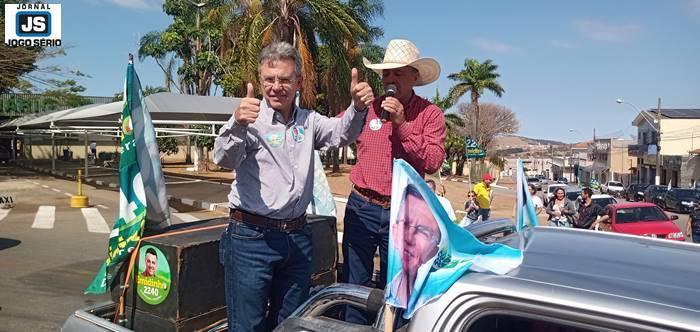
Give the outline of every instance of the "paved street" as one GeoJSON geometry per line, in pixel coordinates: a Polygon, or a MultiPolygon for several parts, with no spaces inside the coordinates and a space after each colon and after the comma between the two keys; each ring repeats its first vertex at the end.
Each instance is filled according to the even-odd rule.
{"type": "MultiPolygon", "coordinates": [[[[15,193],[17,202],[14,208],[0,211],[0,304],[0,331],[56,331],[72,311],[97,302],[107,300],[108,296],[83,295],[83,291],[91,281],[105,256],[108,236],[117,214],[118,202],[118,192],[114,190],[96,189],[91,186],[84,186],[85,193],[89,196],[91,208],[75,209],[69,207],[69,196],[77,191],[75,182],[57,179],[16,168],[1,167],[0,172],[0,193],[15,193]]],[[[221,215],[210,211],[173,211],[174,224],[215,217],[221,215]]]]}

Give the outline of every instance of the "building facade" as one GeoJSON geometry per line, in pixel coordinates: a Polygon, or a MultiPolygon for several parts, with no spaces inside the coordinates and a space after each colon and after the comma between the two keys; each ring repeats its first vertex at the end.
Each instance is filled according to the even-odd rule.
{"type": "Polygon", "coordinates": [[[700,158],[696,152],[700,146],[700,109],[661,109],[660,114],[655,110],[642,111],[632,123],[638,128],[638,137],[637,144],[629,145],[629,154],[637,158],[639,166],[635,171],[639,183],[656,184],[657,154],[659,166],[661,170],[658,183],[663,184],[671,183],[672,186],[681,187],[694,186],[696,182],[700,182],[700,158]]]}
{"type": "Polygon", "coordinates": [[[597,138],[589,147],[589,154],[591,162],[590,166],[584,168],[584,173],[583,177],[590,179],[596,179],[600,184],[610,181],[621,181],[625,186],[635,182],[634,176],[634,172],[637,168],[637,158],[629,155],[629,146],[635,142],[631,139],[609,138],[597,138]]]}

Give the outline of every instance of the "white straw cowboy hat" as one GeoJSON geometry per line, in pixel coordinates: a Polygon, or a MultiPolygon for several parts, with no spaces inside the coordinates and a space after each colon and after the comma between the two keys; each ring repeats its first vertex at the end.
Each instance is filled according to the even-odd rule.
{"type": "Polygon", "coordinates": [[[418,49],[411,41],[400,39],[394,39],[389,42],[386,49],[384,58],[382,63],[373,64],[367,59],[363,57],[363,62],[366,67],[381,75],[383,70],[410,66],[416,69],[419,73],[419,77],[414,86],[420,86],[425,85],[433,82],[438,79],[440,72],[440,66],[436,60],[432,58],[420,58],[418,49]]]}

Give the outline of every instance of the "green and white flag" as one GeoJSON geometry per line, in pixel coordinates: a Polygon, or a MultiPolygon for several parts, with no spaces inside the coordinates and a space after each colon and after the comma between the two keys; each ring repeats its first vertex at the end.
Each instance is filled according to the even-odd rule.
{"type": "MultiPolygon", "coordinates": [[[[107,258],[100,268],[95,278],[85,291],[85,293],[101,294],[107,291],[109,280],[112,276],[108,276],[109,269],[127,259],[140,239],[145,225],[150,204],[157,206],[160,211],[164,210],[163,214],[155,216],[157,220],[149,221],[155,225],[170,225],[166,199],[164,209],[160,199],[147,199],[147,190],[145,186],[148,182],[143,179],[139,161],[143,162],[153,144],[156,144],[155,152],[157,156],[157,142],[155,143],[155,133],[148,112],[145,108],[140,83],[133,67],[131,60],[127,68],[124,96],[125,101],[120,120],[121,134],[121,150],[119,166],[120,196],[119,214],[109,238],[107,258]]],[[[159,178],[161,187],[149,190],[160,196],[165,196],[162,171],[155,173],[149,171],[155,168],[160,169],[160,159],[156,157],[143,165],[148,171],[150,177],[159,178]],[[159,165],[152,165],[155,161],[159,165]]]]}

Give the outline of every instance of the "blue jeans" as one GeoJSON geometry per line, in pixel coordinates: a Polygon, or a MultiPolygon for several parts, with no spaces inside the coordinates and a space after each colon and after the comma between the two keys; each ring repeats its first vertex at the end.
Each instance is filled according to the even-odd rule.
{"type": "Polygon", "coordinates": [[[221,238],[219,254],[220,261],[224,267],[224,271],[228,324],[230,331],[270,331],[288,316],[308,298],[310,285],[312,248],[311,231],[309,227],[289,233],[262,229],[232,219],[221,238]]]}
{"type": "MultiPolygon", "coordinates": [[[[374,255],[378,246],[380,254],[380,276],[375,288],[385,289],[387,277],[387,259],[390,210],[363,200],[360,196],[353,192],[349,196],[345,211],[342,249],[343,253],[343,267],[340,278],[344,282],[370,287],[374,270],[374,255]]],[[[349,306],[347,307],[345,321],[359,324],[368,324],[368,317],[358,310],[349,306]]]]}
{"type": "Polygon", "coordinates": [[[478,211],[479,215],[482,216],[482,221],[486,221],[489,219],[490,215],[490,208],[480,208],[478,211]]]}
{"type": "Polygon", "coordinates": [[[700,243],[700,232],[692,231],[691,234],[691,239],[693,243],[700,243]]]}

